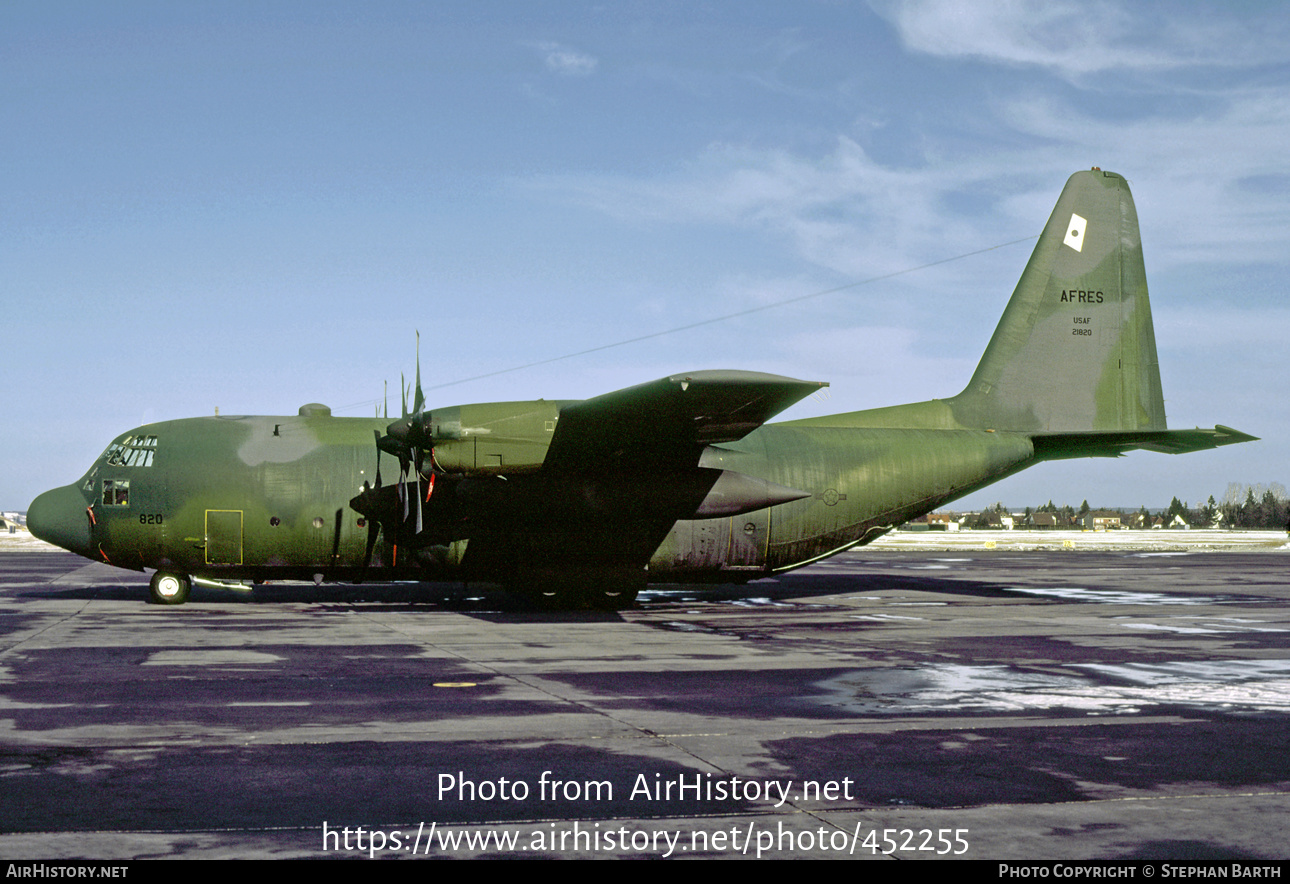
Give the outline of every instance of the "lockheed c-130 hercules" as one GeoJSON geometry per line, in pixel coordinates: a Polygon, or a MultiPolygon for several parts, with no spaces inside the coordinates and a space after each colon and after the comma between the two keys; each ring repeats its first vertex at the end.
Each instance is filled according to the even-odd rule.
{"type": "Polygon", "coordinates": [[[462,580],[496,582],[562,604],[617,607],[631,603],[648,582],[740,582],[805,565],[876,538],[891,528],[1043,460],[1120,455],[1134,448],[1181,454],[1255,439],[1230,428],[1167,430],[1138,224],[1128,185],[1121,176],[1096,169],[1071,176],[967,388],[952,398],[772,424],[763,423],[824,384],[744,371],[707,371],[676,375],[583,401],[504,402],[426,409],[418,376],[413,408],[398,421],[333,417],[326,406],[307,404],[294,416],[213,416],[148,424],[118,437],[79,482],[43,493],[31,504],[27,523],[35,535],[87,558],[134,570],[154,569],[150,597],[163,605],[185,602],[192,580],[462,580]]]}

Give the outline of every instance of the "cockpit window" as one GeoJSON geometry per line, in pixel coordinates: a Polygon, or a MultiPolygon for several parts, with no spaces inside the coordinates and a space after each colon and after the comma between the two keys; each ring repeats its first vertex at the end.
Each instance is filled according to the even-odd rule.
{"type": "Polygon", "coordinates": [[[128,506],[129,500],[129,480],[104,479],[102,485],[103,490],[102,501],[104,506],[128,506]]]}
{"type": "Polygon", "coordinates": [[[157,443],[157,436],[126,436],[119,442],[114,442],[105,453],[105,461],[107,465],[114,466],[147,467],[152,465],[157,443]]]}

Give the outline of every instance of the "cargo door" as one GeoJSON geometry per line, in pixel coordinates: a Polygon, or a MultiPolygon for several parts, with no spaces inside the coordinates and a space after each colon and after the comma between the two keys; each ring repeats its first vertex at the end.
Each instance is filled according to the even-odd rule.
{"type": "Polygon", "coordinates": [[[217,565],[241,565],[243,560],[243,510],[207,510],[205,530],[206,546],[206,564],[217,565]]]}

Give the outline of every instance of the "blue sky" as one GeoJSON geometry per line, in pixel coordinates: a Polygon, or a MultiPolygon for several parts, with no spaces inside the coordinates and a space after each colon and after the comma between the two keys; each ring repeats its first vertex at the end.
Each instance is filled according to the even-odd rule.
{"type": "Polygon", "coordinates": [[[1284,296],[1290,252],[1290,7],[1279,4],[1061,2],[465,3],[222,2],[0,4],[0,307],[4,313],[0,509],[23,509],[39,491],[75,480],[114,436],[144,422],[213,413],[291,413],[310,400],[362,417],[413,368],[414,331],[419,329],[429,405],[528,398],[583,398],[680,371],[732,367],[832,382],[827,396],[808,400],[785,415],[803,417],[952,395],[965,385],[1030,254],[1028,242],[686,331],[502,374],[509,369],[901,271],[1038,234],[1069,173],[1097,164],[1129,178],[1139,209],[1170,426],[1232,425],[1265,441],[1182,457],[1155,455],[1043,465],[968,498],[969,503],[1166,506],[1173,494],[1195,503],[1235,482],[1290,484],[1290,308],[1284,296]]]}

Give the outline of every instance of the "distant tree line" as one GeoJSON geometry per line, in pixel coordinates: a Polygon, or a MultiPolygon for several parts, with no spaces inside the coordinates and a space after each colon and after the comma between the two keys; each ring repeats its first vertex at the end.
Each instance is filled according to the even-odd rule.
{"type": "MultiPolygon", "coordinates": [[[[1193,527],[1214,527],[1248,529],[1290,529],[1290,495],[1281,483],[1249,485],[1240,483],[1230,483],[1220,502],[1212,494],[1204,504],[1193,508],[1175,496],[1164,513],[1165,524],[1172,523],[1177,516],[1193,527]]],[[[1068,505],[1058,506],[1051,500],[1046,504],[1033,508],[1028,506],[1017,521],[1017,527],[1035,526],[1037,514],[1050,514],[1055,527],[1075,526],[1092,509],[1086,499],[1078,509],[1068,505]]],[[[1010,513],[1000,501],[966,522],[967,527],[998,527],[1000,518],[1010,513]]],[[[1147,507],[1142,506],[1135,513],[1123,512],[1126,526],[1135,514],[1139,525],[1149,525],[1152,521],[1147,507]]]]}
{"type": "MultiPolygon", "coordinates": [[[[1214,496],[1210,496],[1205,504],[1191,511],[1195,524],[1207,526],[1217,524],[1222,527],[1237,528],[1270,529],[1287,528],[1290,520],[1290,499],[1284,486],[1279,483],[1271,483],[1267,485],[1243,485],[1239,483],[1230,483],[1221,502],[1216,502],[1214,496]]],[[[1175,496],[1171,508],[1180,503],[1175,496]]],[[[1187,510],[1186,503],[1181,503],[1182,510],[1187,510]]]]}
{"type": "Polygon", "coordinates": [[[1175,496],[1166,512],[1169,517],[1179,515],[1193,526],[1258,529],[1290,529],[1290,504],[1285,487],[1278,483],[1266,485],[1246,485],[1231,482],[1220,503],[1211,494],[1205,503],[1193,509],[1175,496]]]}

